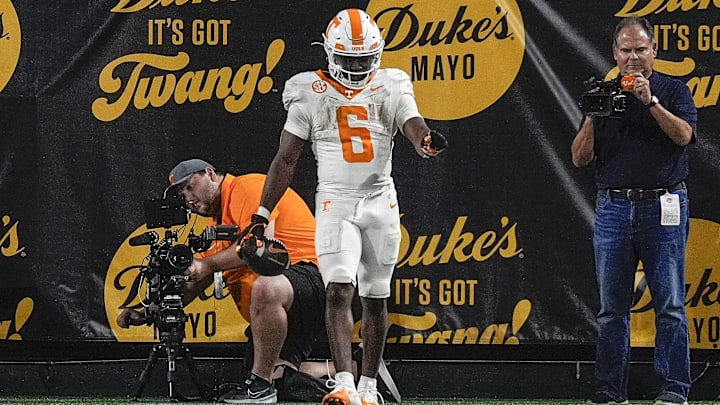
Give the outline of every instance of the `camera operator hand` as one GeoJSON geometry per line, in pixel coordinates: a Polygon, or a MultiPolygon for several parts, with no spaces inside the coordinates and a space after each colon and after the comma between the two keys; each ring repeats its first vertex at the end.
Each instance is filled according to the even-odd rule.
{"type": "Polygon", "coordinates": [[[212,267],[207,259],[202,259],[194,258],[190,265],[187,268],[184,273],[186,275],[190,278],[189,283],[198,282],[210,276],[213,272],[212,267]]]}
{"type": "Polygon", "coordinates": [[[128,308],[124,308],[122,312],[118,316],[116,320],[119,327],[127,329],[131,326],[138,326],[142,325],[146,323],[146,318],[144,314],[136,310],[128,308]]]}
{"type": "Polygon", "coordinates": [[[188,304],[213,282],[213,272],[217,270],[218,266],[213,255],[202,259],[194,258],[192,262],[185,271],[184,275],[188,276],[189,280],[184,283],[181,287],[183,294],[183,302],[186,306],[188,304]]]}
{"type": "Polygon", "coordinates": [[[642,73],[634,73],[635,78],[634,82],[633,93],[638,100],[645,105],[647,105],[651,102],[652,96],[649,80],[643,77],[642,73]]]}

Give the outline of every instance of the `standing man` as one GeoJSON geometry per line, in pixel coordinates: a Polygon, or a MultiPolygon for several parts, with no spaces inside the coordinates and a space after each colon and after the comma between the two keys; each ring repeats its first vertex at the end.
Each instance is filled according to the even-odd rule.
{"type": "MultiPolygon", "coordinates": [[[[266,227],[264,236],[281,239],[287,248],[292,266],[279,276],[262,276],[253,271],[236,251],[237,243],[226,240],[215,240],[209,250],[197,255],[185,271],[191,280],[184,285],[183,302],[188,303],[213,283],[213,273],[221,271],[225,283],[242,317],[250,323],[252,355],[251,369],[244,382],[220,398],[220,402],[237,403],[277,403],[278,391],[274,381],[287,390],[279,392],[281,396],[293,398],[299,389],[286,384],[279,376],[278,367],[284,367],[284,376],[290,373],[287,368],[305,371],[315,377],[326,375],[329,366],[324,362],[316,364],[307,360],[318,339],[324,338],[325,289],[318,269],[314,245],[315,220],[307,205],[295,191],[288,189],[269,217],[270,225],[266,227]]],[[[175,193],[182,197],[188,209],[199,215],[212,218],[211,225],[237,225],[241,230],[249,225],[253,214],[260,201],[265,175],[253,173],[237,176],[216,171],[214,166],[202,159],[188,159],[177,164],[169,174],[170,185],[166,193],[175,193]]],[[[125,308],[118,317],[118,325],[125,328],[146,323],[143,313],[125,308]]]]}
{"type": "Polygon", "coordinates": [[[688,174],[688,152],[686,146],[695,140],[697,113],[689,88],[680,81],[663,75],[653,70],[657,49],[652,27],[645,18],[625,18],[615,27],[612,50],[621,76],[634,75],[634,87],[628,95],[626,111],[620,117],[585,117],[572,145],[573,165],[580,167],[595,163],[597,194],[594,237],[595,260],[601,307],[597,316],[598,332],[596,359],[596,390],[591,400],[594,404],[627,403],[627,390],[630,349],[630,310],[633,300],[634,274],[641,260],[652,298],[657,333],[655,343],[655,369],[664,383],[654,404],[682,404],[686,402],[690,389],[689,343],[687,321],[684,307],[685,287],[685,252],[689,227],[688,216],[688,198],[684,180],[688,174]]]}
{"type": "Polygon", "coordinates": [[[336,369],[334,390],[323,398],[323,404],[357,405],[377,403],[377,376],[387,333],[387,299],[390,294],[390,282],[399,251],[401,236],[398,204],[391,172],[391,159],[394,135],[399,130],[410,140],[418,154],[425,158],[435,156],[448,145],[444,136],[428,127],[418,111],[411,82],[406,73],[397,69],[379,69],[384,42],[375,21],[361,9],[347,9],[341,11],[332,19],[323,35],[329,70],[299,73],[286,82],[282,99],[288,112],[277,153],[270,166],[259,209],[252,221],[264,224],[291,182],[305,142],[310,142],[317,161],[316,228],[315,240],[319,263],[327,293],[326,318],[330,348],[336,369]],[[362,322],[363,353],[361,375],[356,388],[351,368],[353,322],[351,304],[356,284],[363,309],[362,322]]]}

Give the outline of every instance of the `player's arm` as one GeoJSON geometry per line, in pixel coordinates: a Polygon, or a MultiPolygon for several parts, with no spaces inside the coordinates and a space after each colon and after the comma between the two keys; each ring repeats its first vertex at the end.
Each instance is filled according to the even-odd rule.
{"type": "Polygon", "coordinates": [[[446,138],[442,134],[435,130],[431,130],[427,125],[425,121],[422,117],[412,117],[406,121],[403,125],[402,131],[404,135],[412,144],[418,154],[424,158],[427,158],[435,156],[444,150],[448,145],[446,138]]]}
{"type": "Polygon", "coordinates": [[[280,144],[277,152],[270,166],[264,186],[261,199],[259,214],[265,213],[268,220],[270,213],[275,207],[286,190],[290,185],[294,176],[297,164],[303,150],[305,141],[284,129],[281,134],[280,144]]]}

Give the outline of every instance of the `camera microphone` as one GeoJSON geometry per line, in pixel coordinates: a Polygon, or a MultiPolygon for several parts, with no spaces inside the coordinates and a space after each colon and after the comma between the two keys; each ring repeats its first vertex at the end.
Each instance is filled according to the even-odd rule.
{"type": "Polygon", "coordinates": [[[635,83],[635,76],[631,75],[626,75],[621,78],[620,83],[622,90],[627,91],[631,91],[634,89],[635,83]]]}
{"type": "Polygon", "coordinates": [[[129,239],[129,246],[138,246],[151,245],[158,241],[158,235],[155,231],[150,231],[137,236],[135,236],[129,239]]]}

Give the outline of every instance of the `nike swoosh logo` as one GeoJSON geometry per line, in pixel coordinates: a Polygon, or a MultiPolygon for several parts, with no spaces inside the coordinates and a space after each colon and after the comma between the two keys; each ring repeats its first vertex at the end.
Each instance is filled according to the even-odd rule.
{"type": "Polygon", "coordinates": [[[271,244],[269,244],[268,247],[268,252],[274,254],[281,253],[285,253],[288,252],[284,249],[280,249],[276,248],[271,244]]]}
{"type": "Polygon", "coordinates": [[[391,209],[395,209],[393,208],[397,207],[398,204],[396,203],[391,203],[390,206],[391,209]]]}
{"type": "Polygon", "coordinates": [[[256,392],[254,392],[249,389],[248,389],[247,393],[249,398],[251,399],[255,399],[259,398],[268,390],[266,389],[256,392]]]}
{"type": "Polygon", "coordinates": [[[378,86],[374,86],[370,87],[371,92],[372,91],[375,91],[383,87],[384,87],[384,85],[380,85],[378,86]]]}

